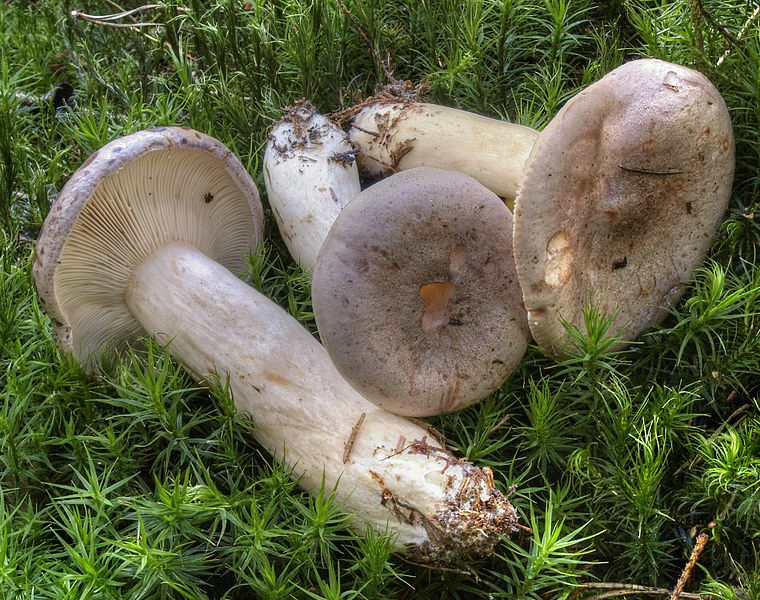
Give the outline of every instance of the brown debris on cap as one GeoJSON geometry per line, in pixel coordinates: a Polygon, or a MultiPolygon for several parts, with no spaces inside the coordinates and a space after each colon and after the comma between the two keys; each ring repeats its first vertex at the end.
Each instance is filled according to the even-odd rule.
{"type": "Polygon", "coordinates": [[[187,242],[234,272],[245,272],[247,257],[263,233],[263,214],[256,186],[237,158],[219,141],[191,129],[163,127],[139,132],[114,140],[89,157],[67,182],[51,208],[37,243],[33,270],[38,291],[62,348],[73,353],[89,369],[93,369],[103,354],[120,348],[141,335],[142,328],[132,316],[122,299],[133,269],[154,250],[170,242],[187,242]]]}
{"type": "Polygon", "coordinates": [[[590,304],[612,318],[611,332],[630,340],[665,316],[666,308],[679,299],[693,269],[703,260],[725,212],[730,197],[734,168],[734,144],[731,123],[725,103],[713,85],[700,72],[658,60],[637,60],[616,69],[568,102],[539,137],[528,162],[526,177],[518,196],[515,213],[515,256],[532,333],[537,343],[549,354],[560,355],[569,342],[561,318],[583,330],[583,309],[590,304]]]}
{"type": "Polygon", "coordinates": [[[340,214],[321,250],[313,276],[313,305],[321,338],[338,369],[357,390],[383,409],[402,415],[426,416],[453,411],[474,403],[496,390],[516,366],[527,347],[528,330],[511,252],[512,216],[498,197],[465,174],[431,168],[416,168],[386,178],[359,194],[340,214]]]}

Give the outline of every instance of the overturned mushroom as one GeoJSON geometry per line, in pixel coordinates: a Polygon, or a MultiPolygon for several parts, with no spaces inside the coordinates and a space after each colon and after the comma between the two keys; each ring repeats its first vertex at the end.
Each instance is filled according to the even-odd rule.
{"type": "Polygon", "coordinates": [[[653,59],[633,61],[612,72],[568,102],[541,134],[491,119],[473,133],[462,134],[460,122],[480,123],[482,117],[458,115],[462,111],[414,103],[370,102],[353,117],[350,134],[361,170],[373,177],[419,165],[458,168],[507,200],[516,194],[514,250],[532,334],[539,345],[548,353],[557,354],[569,341],[561,319],[581,328],[583,307],[591,303],[613,318],[612,331],[632,338],[663,317],[666,308],[680,297],[692,271],[703,259],[728,204],[734,167],[734,142],[727,108],[716,89],[703,75],[685,67],[653,59]]]}
{"type": "Polygon", "coordinates": [[[312,271],[320,248],[334,220],[342,209],[360,190],[360,183],[353,149],[346,134],[326,117],[317,113],[310,103],[302,101],[287,110],[284,117],[272,128],[264,157],[264,179],[270,204],[283,239],[295,261],[306,271],[312,271]]]}
{"type": "Polygon", "coordinates": [[[361,173],[372,178],[384,177],[395,172],[423,166],[459,171],[472,177],[502,198],[512,201],[523,178],[525,163],[538,135],[537,131],[527,127],[478,115],[461,110],[425,103],[395,102],[382,99],[375,102],[368,102],[352,119],[349,133],[351,142],[357,149],[357,159],[361,173]]]}
{"type": "Polygon", "coordinates": [[[584,306],[593,305],[612,318],[611,331],[631,339],[664,316],[667,307],[680,298],[693,270],[704,258],[728,205],[734,169],[734,143],[730,118],[723,99],[707,78],[694,70],[657,60],[637,60],[618,68],[568,102],[539,137],[532,152],[516,204],[514,249],[531,331],[538,344],[552,354],[560,353],[570,340],[559,317],[582,328],[584,306]]]}
{"type": "Polygon", "coordinates": [[[262,214],[255,186],[237,159],[220,142],[191,130],[165,128],[138,133],[113,141],[87,160],[64,187],[45,222],[38,244],[34,270],[38,291],[59,332],[59,339],[87,368],[94,368],[100,355],[146,334],[153,335],[200,380],[214,375],[228,380],[238,408],[253,415],[256,439],[273,455],[292,464],[301,485],[312,492],[337,486],[337,498],[345,510],[355,513],[355,526],[362,531],[366,525],[398,533],[397,542],[423,560],[451,562],[490,552],[499,537],[513,529],[518,515],[508,501],[494,486],[491,472],[456,459],[428,437],[425,430],[375,407],[352,389],[336,371],[322,346],[286,312],[237,278],[229,269],[240,270],[261,232],[262,214]]]}
{"type": "Polygon", "coordinates": [[[338,369],[363,395],[385,409],[402,415],[427,416],[457,410],[480,400],[498,388],[520,361],[527,345],[528,329],[512,253],[512,215],[496,195],[462,173],[430,168],[417,168],[386,178],[359,194],[339,215],[322,248],[313,277],[313,306],[321,338],[338,369]]]}

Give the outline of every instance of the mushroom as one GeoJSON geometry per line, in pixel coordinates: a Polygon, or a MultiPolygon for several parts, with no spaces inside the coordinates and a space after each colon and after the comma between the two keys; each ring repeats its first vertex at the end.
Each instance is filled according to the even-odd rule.
{"type": "Polygon", "coordinates": [[[319,250],[336,217],[342,209],[361,189],[353,148],[346,133],[321,114],[309,102],[301,101],[285,111],[285,116],[272,128],[264,157],[264,179],[270,204],[281,234],[292,256],[302,269],[309,272],[313,270],[319,250]]]}
{"type": "Polygon", "coordinates": [[[734,142],[729,114],[722,97],[705,76],[691,69],[657,60],[636,60],[616,69],[569,101],[540,135],[531,154],[516,204],[514,244],[515,256],[532,334],[537,343],[550,354],[561,354],[571,341],[562,319],[581,328],[584,306],[593,305],[612,319],[610,331],[631,339],[666,315],[666,309],[680,298],[694,268],[702,261],[724,215],[730,197],[734,168],[734,142]]]}
{"type": "Polygon", "coordinates": [[[187,243],[228,270],[243,273],[246,268],[246,258],[263,232],[263,214],[257,191],[248,174],[234,155],[218,141],[196,131],[177,128],[157,128],[139,132],[113,141],[88,158],[70,179],[51,208],[37,244],[34,273],[39,293],[53,322],[55,333],[60,345],[71,352],[91,371],[113,351],[144,334],[144,329],[123,299],[131,288],[134,269],[156,249],[170,243],[187,243]]]}
{"type": "Polygon", "coordinates": [[[457,410],[478,401],[498,389],[518,363],[526,350],[529,334],[512,253],[512,215],[499,198],[469,176],[433,168],[416,168],[385,178],[362,192],[338,216],[321,250],[313,276],[312,289],[314,311],[321,339],[337,368],[360,393],[384,409],[401,415],[428,416],[457,410]]]}
{"type": "Polygon", "coordinates": [[[529,129],[431,105],[380,100],[368,103],[353,118],[350,134],[361,172],[373,176],[421,165],[461,169],[507,200],[516,194],[514,252],[533,339],[548,353],[558,355],[569,341],[563,322],[583,327],[583,307],[591,303],[613,318],[611,331],[632,338],[664,317],[667,307],[679,299],[692,271],[703,259],[728,204],[734,168],[734,145],[730,119],[723,99],[705,76],[688,68],[654,59],[635,60],[613,71],[568,102],[540,135],[529,129]]]}
{"type": "Polygon", "coordinates": [[[462,172],[472,177],[499,196],[507,200],[510,208],[524,175],[524,165],[539,133],[530,128],[447,107],[426,103],[393,101],[383,98],[368,103],[352,117],[349,133],[351,142],[357,150],[357,160],[361,174],[371,178],[381,178],[396,172],[422,166],[427,166],[462,172]]]}
{"type": "Polygon", "coordinates": [[[155,336],[201,383],[211,377],[228,380],[237,408],[252,414],[256,440],[278,459],[289,462],[300,484],[312,493],[335,488],[339,506],[354,514],[354,526],[362,532],[367,525],[397,534],[396,544],[421,559],[446,563],[490,552],[500,536],[513,530],[518,516],[508,500],[494,487],[492,472],[456,459],[417,426],[376,407],[356,392],[336,371],[324,349],[293,317],[231,273],[240,269],[262,231],[262,213],[256,188],[238,160],[218,141],[189,129],[163,128],[134,134],[111,142],[87,160],[64,187],[46,219],[37,246],[34,273],[38,291],[59,332],[59,341],[91,370],[99,357],[145,334],[155,336]]]}

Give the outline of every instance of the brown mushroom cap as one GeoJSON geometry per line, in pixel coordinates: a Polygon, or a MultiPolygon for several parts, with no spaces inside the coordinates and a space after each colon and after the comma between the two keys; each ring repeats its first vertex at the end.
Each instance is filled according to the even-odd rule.
{"type": "Polygon", "coordinates": [[[590,304],[612,318],[611,332],[632,339],[664,316],[667,307],[680,298],[694,268],[703,260],[725,212],[730,196],[734,167],[734,142],[727,107],[716,89],[702,74],[687,68],[657,60],[637,60],[616,69],[568,102],[539,137],[527,163],[526,177],[518,196],[515,213],[515,257],[532,334],[537,343],[550,354],[561,354],[569,340],[561,318],[583,330],[583,307],[590,304]]]}
{"type": "Polygon", "coordinates": [[[124,304],[124,293],[130,281],[132,270],[156,249],[170,242],[186,242],[234,272],[244,272],[248,255],[263,232],[263,214],[256,186],[237,158],[219,141],[190,129],[167,127],[142,131],[114,140],[89,157],[65,185],[48,214],[36,247],[34,275],[40,297],[53,321],[56,337],[63,348],[74,353],[81,363],[92,369],[104,353],[121,347],[140,336],[142,329],[124,304]]]}
{"type": "Polygon", "coordinates": [[[391,176],[363,191],[341,212],[322,247],[313,276],[313,305],[321,338],[337,368],[352,385],[376,405],[396,414],[421,416],[449,412],[476,402],[496,390],[519,362],[527,346],[528,331],[511,251],[512,215],[497,196],[465,174],[431,168],[416,168],[391,176]]]}

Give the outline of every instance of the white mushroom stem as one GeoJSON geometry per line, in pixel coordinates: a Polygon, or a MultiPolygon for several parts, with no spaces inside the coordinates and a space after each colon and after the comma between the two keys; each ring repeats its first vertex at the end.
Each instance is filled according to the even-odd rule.
{"type": "Polygon", "coordinates": [[[494,488],[490,471],[455,459],[419,427],[376,407],[357,393],[336,371],[323,347],[286,312],[193,247],[172,242],[158,250],[136,268],[125,295],[128,308],[149,334],[153,335],[200,380],[212,374],[228,379],[237,407],[253,416],[255,438],[272,454],[291,465],[302,486],[312,493],[337,486],[340,505],[355,516],[355,526],[362,531],[366,525],[397,533],[397,545],[410,547],[419,558],[447,562],[490,551],[499,536],[511,530],[518,517],[505,497],[494,488]]]}
{"type": "Polygon", "coordinates": [[[380,100],[366,105],[353,117],[349,137],[357,152],[357,160],[361,174],[375,178],[384,177],[397,171],[426,166],[456,171],[469,175],[502,198],[513,201],[524,176],[524,167],[538,135],[537,130],[447,107],[424,103],[405,103],[380,100]]]}
{"type": "Polygon", "coordinates": [[[353,150],[346,133],[322,115],[318,114],[311,104],[302,102],[289,109],[282,120],[273,127],[265,152],[263,171],[269,202],[282,237],[292,256],[302,269],[309,272],[313,270],[319,250],[333,223],[344,206],[360,191],[360,181],[353,150]]]}

